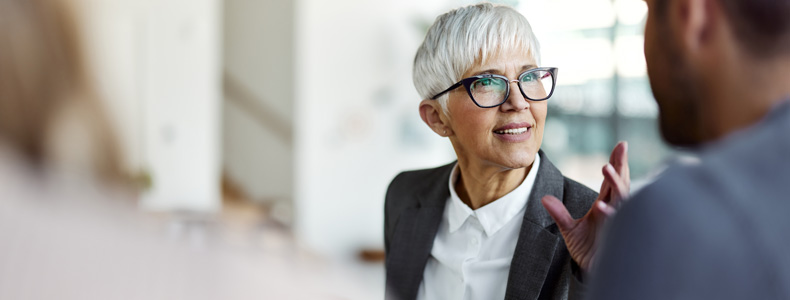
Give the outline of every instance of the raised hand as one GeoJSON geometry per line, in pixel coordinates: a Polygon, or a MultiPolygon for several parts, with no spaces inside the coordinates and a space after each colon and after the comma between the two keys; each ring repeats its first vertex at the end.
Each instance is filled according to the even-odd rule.
{"type": "Polygon", "coordinates": [[[585,272],[589,271],[594,259],[598,244],[601,228],[606,220],[614,214],[621,201],[629,196],[630,188],[630,173],[628,163],[627,142],[621,142],[616,145],[611,154],[609,163],[603,167],[604,180],[598,197],[588,212],[582,218],[574,220],[561,201],[554,196],[548,195],[542,198],[542,203],[556,223],[565,241],[568,250],[572,258],[585,272]]]}

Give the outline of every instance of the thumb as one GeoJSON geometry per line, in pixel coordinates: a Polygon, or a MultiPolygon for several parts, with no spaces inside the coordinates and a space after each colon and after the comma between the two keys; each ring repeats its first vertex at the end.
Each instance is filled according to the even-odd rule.
{"type": "Polygon", "coordinates": [[[569,212],[561,201],[555,197],[550,195],[547,195],[542,198],[542,203],[552,218],[558,226],[561,231],[566,231],[572,229],[575,223],[569,212]]]}

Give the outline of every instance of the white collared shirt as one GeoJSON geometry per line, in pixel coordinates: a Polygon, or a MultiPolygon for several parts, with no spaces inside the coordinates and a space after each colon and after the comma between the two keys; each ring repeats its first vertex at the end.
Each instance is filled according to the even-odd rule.
{"type": "Polygon", "coordinates": [[[460,200],[454,187],[458,177],[458,164],[454,168],[449,179],[450,195],[445,206],[443,217],[434,241],[430,256],[425,268],[417,299],[422,300],[449,299],[504,299],[510,266],[515,249],[528,198],[534,184],[540,161],[539,155],[536,155],[532,168],[521,184],[514,190],[502,197],[474,211],[460,200]]]}

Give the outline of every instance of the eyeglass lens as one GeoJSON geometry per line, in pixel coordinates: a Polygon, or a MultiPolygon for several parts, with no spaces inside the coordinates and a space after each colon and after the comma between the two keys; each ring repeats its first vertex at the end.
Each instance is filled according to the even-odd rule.
{"type": "MultiPolygon", "coordinates": [[[[473,98],[481,106],[495,106],[504,103],[508,88],[508,81],[502,78],[494,77],[487,78],[481,78],[473,82],[469,88],[473,98]]],[[[554,81],[550,72],[545,70],[537,70],[535,71],[523,74],[519,81],[519,85],[528,98],[535,100],[545,100],[553,89],[554,81]]]]}

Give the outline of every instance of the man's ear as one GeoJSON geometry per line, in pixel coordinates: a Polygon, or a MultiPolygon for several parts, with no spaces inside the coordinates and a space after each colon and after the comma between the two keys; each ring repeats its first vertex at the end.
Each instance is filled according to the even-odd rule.
{"type": "Polygon", "coordinates": [[[419,109],[420,115],[423,121],[435,132],[441,136],[446,137],[450,136],[454,133],[449,125],[440,104],[435,100],[426,99],[420,102],[419,109]]]}
{"type": "Polygon", "coordinates": [[[676,0],[671,2],[669,11],[673,22],[669,22],[675,26],[674,31],[681,40],[681,47],[690,55],[705,55],[704,48],[716,47],[713,43],[715,30],[720,30],[720,17],[716,14],[723,13],[722,9],[717,1],[711,0],[676,0]]]}

